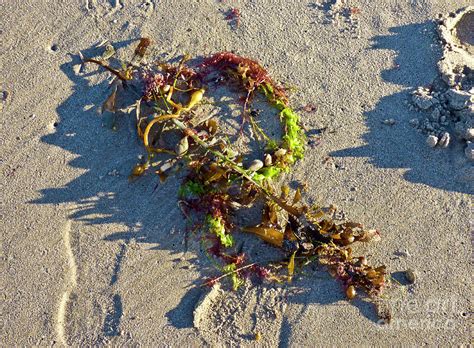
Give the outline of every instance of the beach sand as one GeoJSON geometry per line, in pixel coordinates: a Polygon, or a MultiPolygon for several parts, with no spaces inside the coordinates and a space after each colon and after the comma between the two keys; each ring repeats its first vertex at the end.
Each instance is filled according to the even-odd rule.
{"type": "MultiPolygon", "coordinates": [[[[2,104],[0,138],[1,197],[0,292],[0,341],[2,346],[60,345],[235,346],[421,345],[469,344],[471,337],[471,211],[472,177],[460,174],[469,164],[456,142],[447,149],[430,148],[408,121],[420,115],[408,106],[412,89],[430,84],[437,76],[437,63],[441,56],[434,19],[471,3],[467,0],[358,0],[342,2],[342,9],[354,8],[354,14],[334,10],[335,1],[219,1],[211,0],[167,1],[137,0],[25,1],[9,0],[0,4],[0,88],[7,93],[2,104]],[[79,51],[87,57],[100,53],[95,45],[107,38],[123,57],[130,56],[140,36],[154,39],[156,53],[165,60],[186,53],[196,56],[227,50],[257,59],[276,79],[297,88],[290,98],[296,108],[313,102],[317,112],[300,114],[307,129],[327,128],[319,146],[309,147],[305,157],[285,179],[307,181],[310,201],[337,205],[352,219],[381,231],[382,241],[359,247],[358,252],[371,255],[372,264],[385,264],[397,280],[407,268],[417,272],[415,285],[398,286],[383,299],[392,310],[392,324],[380,326],[373,305],[363,300],[346,301],[341,286],[320,269],[310,267],[290,284],[245,285],[238,292],[200,287],[203,277],[210,273],[197,245],[186,252],[183,244],[185,223],[177,203],[178,177],[156,187],[157,178],[149,175],[131,184],[126,178],[143,150],[134,133],[133,118],[121,117],[116,133],[105,126],[97,110],[107,96],[107,73],[90,66],[81,73],[79,51]],[[227,10],[238,8],[241,14],[239,26],[225,19],[227,10]],[[389,126],[382,121],[393,118],[396,124],[389,126]]],[[[253,247],[271,252],[271,248],[256,240],[253,247]]]]}

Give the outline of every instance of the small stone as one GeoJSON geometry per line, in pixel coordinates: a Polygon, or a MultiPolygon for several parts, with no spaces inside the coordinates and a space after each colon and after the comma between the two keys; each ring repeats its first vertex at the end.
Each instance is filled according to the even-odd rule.
{"type": "Polygon", "coordinates": [[[441,135],[440,139],[438,143],[438,145],[442,148],[447,148],[449,146],[450,140],[450,134],[447,132],[443,132],[441,135]]]}
{"type": "Polygon", "coordinates": [[[264,163],[260,160],[257,159],[253,161],[252,162],[249,167],[248,170],[252,172],[255,172],[262,168],[264,165],[264,163]]]}
{"type": "Polygon", "coordinates": [[[268,167],[272,165],[272,156],[270,154],[266,154],[264,160],[265,167],[266,166],[268,167]]]}
{"type": "Polygon", "coordinates": [[[182,156],[183,155],[188,151],[189,147],[188,137],[186,136],[181,139],[176,147],[175,151],[178,156],[182,156]]]}
{"type": "Polygon", "coordinates": [[[396,121],[392,118],[388,119],[385,119],[383,122],[383,124],[390,126],[392,126],[396,124],[396,121]]]}
{"type": "Polygon", "coordinates": [[[437,145],[438,141],[438,137],[437,137],[433,135],[429,135],[426,140],[426,142],[428,145],[428,146],[433,148],[437,145]]]}
{"type": "Polygon", "coordinates": [[[2,102],[6,102],[9,96],[9,92],[5,90],[4,91],[0,91],[0,99],[2,102]]]}
{"type": "Polygon", "coordinates": [[[469,160],[473,161],[474,159],[474,143],[469,142],[467,147],[466,147],[464,151],[465,155],[469,160]]]}
{"type": "Polygon", "coordinates": [[[409,257],[411,256],[408,250],[406,249],[400,249],[395,252],[395,254],[396,256],[401,257],[409,257]]]}
{"type": "Polygon", "coordinates": [[[414,284],[415,283],[417,279],[417,275],[415,271],[411,269],[407,269],[409,270],[406,270],[405,275],[406,278],[410,284],[414,284]]]}

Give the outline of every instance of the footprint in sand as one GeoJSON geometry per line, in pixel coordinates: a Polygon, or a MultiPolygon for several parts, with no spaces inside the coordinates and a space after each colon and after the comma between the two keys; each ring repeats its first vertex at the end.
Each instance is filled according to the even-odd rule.
{"type": "Polygon", "coordinates": [[[237,292],[223,291],[217,283],[213,288],[202,296],[195,307],[193,323],[195,328],[199,330],[200,334],[212,345],[218,343],[213,341],[213,337],[219,337],[219,344],[226,345],[235,344],[237,339],[241,344],[255,339],[262,334],[265,338],[267,344],[277,343],[280,329],[284,322],[285,300],[285,290],[271,287],[252,287],[248,285],[237,292]]]}
{"type": "Polygon", "coordinates": [[[87,13],[97,18],[106,18],[124,12],[125,7],[130,8],[129,14],[136,12],[141,15],[145,17],[149,17],[154,12],[156,0],[136,0],[131,2],[127,2],[124,0],[85,0],[85,9],[87,13]]]}
{"type": "Polygon", "coordinates": [[[124,0],[85,0],[85,8],[88,13],[93,15],[97,17],[106,17],[110,16],[123,9],[125,5],[124,4],[124,0]]]}

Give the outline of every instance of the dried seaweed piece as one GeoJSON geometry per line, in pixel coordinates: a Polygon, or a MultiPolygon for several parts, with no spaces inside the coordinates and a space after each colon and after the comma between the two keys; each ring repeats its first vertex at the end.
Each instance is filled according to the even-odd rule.
{"type": "Polygon", "coordinates": [[[252,233],[258,236],[263,240],[268,243],[277,247],[281,247],[283,242],[283,236],[284,236],[282,232],[276,229],[268,227],[245,227],[242,229],[245,233],[246,232],[252,233]]]}
{"type": "Polygon", "coordinates": [[[123,81],[131,80],[130,72],[126,71],[120,71],[113,68],[109,66],[109,65],[102,61],[91,58],[90,59],[86,59],[85,58],[84,63],[91,62],[89,63],[94,63],[104,68],[110,72],[118,78],[123,81]]]}
{"type": "Polygon", "coordinates": [[[131,65],[139,65],[140,63],[143,59],[145,55],[147,50],[151,44],[152,43],[151,39],[147,38],[141,38],[139,43],[134,52],[134,57],[132,58],[131,65]]]}

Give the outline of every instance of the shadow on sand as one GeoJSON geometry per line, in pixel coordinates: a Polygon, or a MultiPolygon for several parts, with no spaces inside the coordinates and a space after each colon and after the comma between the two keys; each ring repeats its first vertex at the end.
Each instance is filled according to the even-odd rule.
{"type": "Polygon", "coordinates": [[[379,168],[402,168],[407,170],[404,174],[404,178],[409,182],[422,184],[449,191],[473,193],[473,186],[468,181],[463,171],[469,166],[463,156],[462,144],[454,140],[448,149],[433,149],[428,147],[425,142],[425,137],[409,125],[409,119],[418,118],[422,115],[415,111],[410,111],[406,105],[411,92],[419,86],[428,86],[434,81],[438,74],[436,65],[441,57],[441,51],[432,36],[435,32],[435,25],[432,21],[423,23],[406,25],[390,29],[390,34],[374,38],[370,49],[375,50],[383,49],[395,51],[397,55],[393,68],[383,71],[381,76],[387,82],[403,86],[406,90],[382,98],[372,110],[368,110],[364,113],[368,131],[363,137],[367,144],[356,148],[349,148],[331,153],[335,157],[367,157],[370,163],[379,168]],[[391,127],[383,124],[383,121],[391,118],[395,119],[397,124],[391,127]]]}

